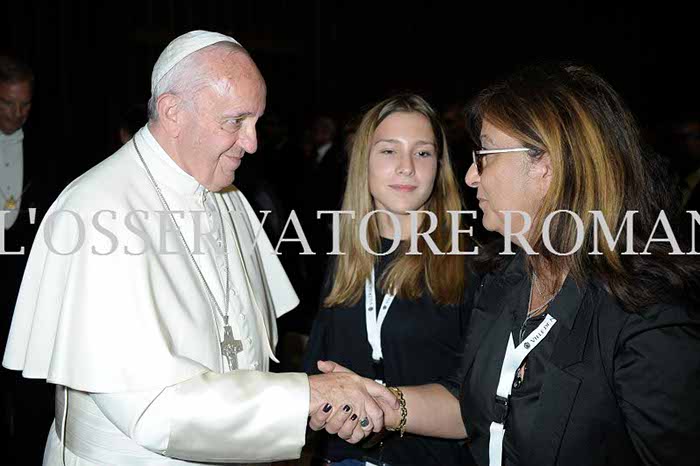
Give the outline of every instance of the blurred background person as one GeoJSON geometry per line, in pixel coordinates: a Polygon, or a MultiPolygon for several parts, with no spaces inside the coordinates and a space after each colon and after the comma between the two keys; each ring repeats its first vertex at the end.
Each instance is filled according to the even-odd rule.
{"type": "Polygon", "coordinates": [[[8,56],[0,56],[0,192],[2,204],[2,210],[8,211],[4,218],[5,231],[11,229],[17,220],[22,202],[22,198],[25,193],[24,172],[24,134],[23,127],[29,116],[32,104],[34,77],[30,68],[19,60],[8,56]]]}
{"type": "MultiPolygon", "coordinates": [[[[43,161],[41,152],[36,149],[36,138],[30,129],[25,133],[25,127],[31,112],[34,90],[34,73],[27,64],[12,56],[0,56],[0,190],[2,210],[6,212],[4,216],[4,251],[17,252],[23,248],[23,254],[1,254],[2,276],[0,283],[0,348],[4,349],[6,343],[13,311],[29,251],[41,219],[52,201],[53,185],[51,176],[43,161]],[[33,223],[29,213],[31,208],[36,212],[33,223]]],[[[37,381],[24,379],[18,374],[0,368],[0,434],[12,444],[24,445],[29,453],[24,458],[35,464],[40,463],[45,437],[44,428],[37,429],[37,425],[42,426],[49,423],[53,412],[53,398],[49,387],[37,381]],[[24,416],[16,416],[21,411],[24,416]]],[[[4,458],[11,465],[15,460],[14,449],[4,458]]]]}

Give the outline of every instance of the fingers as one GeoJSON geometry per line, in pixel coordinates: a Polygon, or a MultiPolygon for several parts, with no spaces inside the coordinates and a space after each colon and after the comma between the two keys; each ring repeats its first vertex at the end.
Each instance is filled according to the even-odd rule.
{"type": "Polygon", "coordinates": [[[348,439],[346,439],[348,443],[355,444],[357,443],[366,437],[371,432],[369,432],[365,430],[358,424],[358,425],[354,430],[351,437],[348,439]]]}
{"type": "Polygon", "coordinates": [[[345,440],[349,440],[352,438],[355,431],[359,426],[359,422],[360,418],[357,413],[353,413],[346,421],[338,432],[338,436],[345,440]]]}
{"type": "Polygon", "coordinates": [[[320,360],[318,361],[317,362],[317,368],[323,373],[329,373],[333,372],[334,367],[337,364],[331,361],[324,361],[320,360]]]}
{"type": "Polygon", "coordinates": [[[357,413],[352,413],[337,433],[339,437],[353,444],[357,443],[369,435],[372,431],[372,426],[370,421],[367,417],[357,413]]]}
{"type": "Polygon", "coordinates": [[[346,422],[350,419],[353,414],[353,407],[349,404],[344,404],[342,408],[334,412],[333,414],[327,422],[325,428],[328,433],[333,434],[337,434],[343,427],[346,422]]]}
{"type": "Polygon", "coordinates": [[[310,376],[309,381],[311,397],[309,412],[310,417],[309,426],[314,430],[326,429],[331,434],[341,433],[342,438],[349,439],[360,436],[365,436],[371,432],[380,432],[384,425],[384,412],[377,401],[373,398],[373,394],[377,396],[381,403],[392,404],[396,401],[390,391],[387,397],[382,386],[349,372],[343,367],[332,362],[322,362],[319,363],[319,370],[332,370],[333,373],[310,376]],[[328,402],[332,406],[329,412],[322,409],[328,402]]]}
{"type": "Polygon", "coordinates": [[[332,406],[330,403],[326,403],[322,409],[318,409],[309,419],[309,425],[311,429],[316,431],[321,430],[324,428],[328,420],[333,414],[332,406]]]}
{"type": "Polygon", "coordinates": [[[366,413],[373,431],[378,432],[382,430],[384,426],[384,412],[372,397],[368,397],[365,403],[364,408],[366,413]]]}
{"type": "Polygon", "coordinates": [[[365,436],[368,435],[373,432],[373,424],[369,417],[366,415],[360,419],[359,425],[361,429],[365,432],[365,436]]]}
{"type": "Polygon", "coordinates": [[[373,426],[368,416],[360,418],[357,425],[353,431],[352,435],[347,441],[353,444],[357,443],[366,437],[370,435],[373,431],[373,426]]]}
{"type": "Polygon", "coordinates": [[[317,365],[318,369],[324,373],[338,372],[351,373],[355,373],[350,370],[339,364],[332,361],[326,361],[318,360],[317,365]]]}

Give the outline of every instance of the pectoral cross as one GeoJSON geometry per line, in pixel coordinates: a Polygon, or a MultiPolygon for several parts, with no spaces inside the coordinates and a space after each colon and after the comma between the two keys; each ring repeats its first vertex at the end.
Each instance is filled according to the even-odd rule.
{"type": "Polygon", "coordinates": [[[221,343],[221,350],[222,354],[226,359],[230,370],[236,370],[238,367],[237,354],[243,351],[242,341],[236,340],[233,336],[232,329],[228,322],[228,316],[224,316],[224,337],[221,343]]]}

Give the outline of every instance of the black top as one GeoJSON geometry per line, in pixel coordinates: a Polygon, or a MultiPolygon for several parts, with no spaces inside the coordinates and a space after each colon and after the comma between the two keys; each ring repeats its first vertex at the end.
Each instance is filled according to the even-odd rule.
{"type": "MultiPolygon", "coordinates": [[[[428,294],[413,302],[395,297],[381,329],[384,381],[391,386],[417,385],[432,383],[457,370],[461,357],[472,293],[468,289],[464,305],[444,306],[436,305],[428,294]]],[[[373,365],[371,347],[367,338],[365,314],[365,301],[364,296],[356,305],[348,307],[322,308],[315,319],[304,363],[305,369],[310,374],[318,373],[316,362],[320,360],[333,360],[363,376],[375,379],[379,375],[373,365]]],[[[380,460],[393,465],[469,465],[474,463],[462,442],[416,436],[408,434],[402,439],[393,434],[380,445],[369,450],[348,443],[336,436],[327,436],[324,456],[335,461],[347,458],[380,460]]],[[[379,277],[393,256],[381,256],[375,270],[378,288],[379,277]]],[[[381,289],[376,290],[377,307],[382,301],[384,295],[381,289]]],[[[391,245],[391,240],[382,240],[382,250],[386,251],[391,245]]]]}
{"type": "MultiPolygon", "coordinates": [[[[552,352],[562,322],[557,322],[542,341],[541,340],[524,361],[525,369],[524,376],[520,381],[514,380],[511,396],[509,400],[509,409],[503,446],[503,466],[512,466],[520,464],[519,453],[526,446],[530,436],[535,435],[533,422],[536,417],[545,369],[552,352]]],[[[494,398],[500,375],[508,334],[512,334],[515,347],[521,343],[521,328],[524,339],[541,324],[546,314],[525,321],[529,299],[530,282],[528,278],[525,286],[519,287],[517,299],[506,307],[501,323],[506,336],[502,342],[494,338],[483,341],[481,345],[488,345],[488,349],[477,353],[469,379],[469,391],[475,399],[471,403],[485,405],[494,403],[494,398]],[[484,381],[493,381],[497,382],[491,394],[486,388],[484,381]],[[500,360],[496,355],[500,353],[500,360]]],[[[472,436],[471,449],[488,452],[489,433],[490,421],[488,425],[479,424],[476,428],[480,432],[472,436]]],[[[557,319],[557,311],[552,306],[551,315],[557,319]]],[[[486,464],[488,464],[488,453],[486,453],[486,464]]]]}
{"type": "MultiPolygon", "coordinates": [[[[700,321],[696,302],[656,305],[633,314],[625,312],[611,295],[595,283],[577,285],[568,277],[562,289],[546,311],[558,320],[550,333],[528,356],[527,369],[522,385],[512,392],[504,443],[504,465],[686,465],[697,464],[696,445],[700,444],[700,321]]],[[[515,341],[526,310],[531,285],[521,253],[501,272],[486,275],[475,297],[462,366],[447,388],[460,398],[461,409],[474,458],[479,465],[488,465],[489,426],[499,413],[495,395],[509,334],[513,332],[515,341]]],[[[539,322],[531,322],[527,328],[532,329],[539,322]]]]}
{"type": "MultiPolygon", "coordinates": [[[[523,449],[530,435],[533,435],[534,426],[532,421],[536,416],[540,392],[544,373],[547,361],[551,356],[558,333],[559,327],[556,323],[549,332],[544,340],[540,341],[523,363],[525,367],[524,376],[513,383],[510,401],[510,412],[507,422],[503,456],[504,466],[516,465],[520,463],[518,452],[523,449]]],[[[515,307],[511,315],[512,324],[511,329],[514,339],[514,346],[521,344],[520,335],[521,328],[524,339],[544,321],[546,314],[526,320],[527,304],[523,307],[515,307]]],[[[483,374],[484,379],[492,377],[491,371],[498,371],[496,377],[500,377],[500,368],[498,364],[482,364],[481,367],[488,368],[489,375],[483,374]]]]}

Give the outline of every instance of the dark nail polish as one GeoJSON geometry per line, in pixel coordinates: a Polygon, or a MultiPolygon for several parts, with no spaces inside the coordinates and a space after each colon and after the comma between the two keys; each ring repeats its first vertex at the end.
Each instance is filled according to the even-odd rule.
{"type": "Polygon", "coordinates": [[[350,419],[351,421],[355,421],[357,418],[358,417],[357,414],[353,414],[350,419]]]}
{"type": "Polygon", "coordinates": [[[328,403],[323,407],[323,412],[326,413],[330,412],[332,408],[332,405],[328,403]]]}
{"type": "Polygon", "coordinates": [[[350,405],[346,405],[343,407],[343,411],[347,413],[351,411],[351,409],[350,405]]]}

